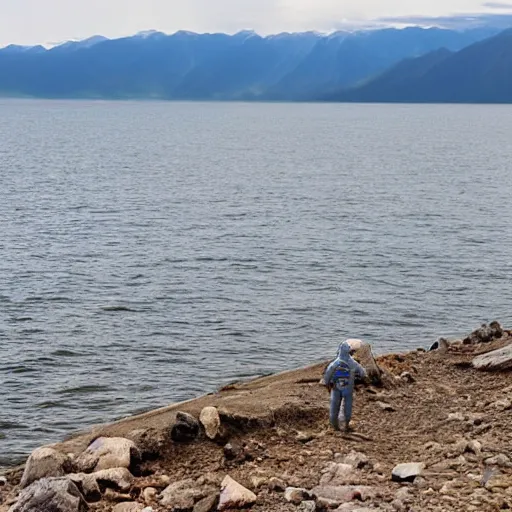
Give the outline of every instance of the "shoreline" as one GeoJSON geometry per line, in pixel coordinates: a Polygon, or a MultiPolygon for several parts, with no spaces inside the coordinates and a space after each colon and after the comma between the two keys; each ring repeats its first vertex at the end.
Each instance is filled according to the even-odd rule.
{"type": "MultiPolygon", "coordinates": [[[[505,330],[499,338],[484,341],[446,343],[441,339],[437,350],[427,352],[421,348],[411,352],[383,355],[375,358],[381,373],[380,385],[359,385],[355,396],[354,419],[356,434],[346,437],[331,430],[328,424],[328,395],[319,382],[325,362],[225,386],[216,392],[88,429],[50,447],[73,462],[79,461],[92,441],[100,437],[129,439],[141,449],[142,457],[133,469],[133,480],[128,493],[114,497],[107,493],[91,505],[95,510],[109,512],[119,503],[131,500],[141,506],[151,506],[154,512],[170,510],[162,496],[150,498],[144,494],[146,488],[155,488],[155,479],[166,477],[172,482],[192,479],[197,482],[207,474],[215,474],[217,478],[230,476],[257,496],[252,510],[266,512],[296,510],[300,503],[294,504],[268,483],[273,477],[283,481],[285,485],[311,491],[316,510],[327,510],[323,487],[362,486],[374,490],[366,497],[354,501],[377,510],[408,510],[408,502],[418,510],[496,510],[497,502],[512,507],[512,465],[509,448],[512,444],[512,426],[509,417],[512,406],[512,379],[510,371],[486,372],[476,368],[475,361],[503,349],[512,349],[512,333],[505,330]],[[217,410],[222,431],[211,440],[202,429],[188,442],[176,442],[172,437],[181,414],[198,420],[205,409],[217,410]],[[398,484],[390,478],[394,465],[414,462],[421,463],[426,468],[415,484],[398,484]],[[342,477],[334,475],[328,480],[329,468],[339,470],[352,451],[361,452],[372,462],[342,477]],[[396,493],[405,488],[410,496],[402,498],[403,509],[398,506],[396,493]],[[488,484],[481,485],[487,470],[491,471],[488,484]],[[266,484],[254,485],[260,473],[266,484]],[[228,444],[238,455],[226,452],[228,444]]],[[[19,495],[23,466],[1,470],[7,484],[0,487],[0,512],[6,512],[19,495]]],[[[348,511],[354,499],[344,502],[348,511]]]]}

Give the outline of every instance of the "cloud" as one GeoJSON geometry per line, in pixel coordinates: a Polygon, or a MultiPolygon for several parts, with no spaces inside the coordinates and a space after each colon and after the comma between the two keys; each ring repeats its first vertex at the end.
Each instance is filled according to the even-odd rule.
{"type": "Polygon", "coordinates": [[[512,10],[512,4],[503,2],[497,2],[492,1],[482,4],[483,8],[502,10],[512,10]]]}
{"type": "Polygon", "coordinates": [[[458,30],[462,30],[483,27],[491,27],[497,29],[504,29],[512,27],[512,14],[498,14],[476,13],[474,14],[442,16],[408,16],[386,17],[379,18],[378,22],[386,24],[412,25],[427,26],[433,26],[450,29],[458,30]]]}

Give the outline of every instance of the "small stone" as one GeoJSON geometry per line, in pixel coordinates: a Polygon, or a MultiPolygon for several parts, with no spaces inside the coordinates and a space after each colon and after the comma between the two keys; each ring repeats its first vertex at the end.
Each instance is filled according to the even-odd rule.
{"type": "Polygon", "coordinates": [[[355,469],[361,469],[369,464],[369,460],[367,456],[360,452],[352,451],[344,458],[343,463],[350,465],[355,469]]]}
{"type": "Polygon", "coordinates": [[[115,506],[112,510],[112,512],[142,512],[143,508],[144,508],[142,504],[135,502],[123,502],[125,503],[120,503],[115,506]]]}
{"type": "Polygon", "coordinates": [[[128,469],[124,468],[114,468],[95,472],[92,475],[100,485],[108,487],[114,487],[122,491],[128,491],[132,486],[134,478],[128,469]]]}
{"type": "Polygon", "coordinates": [[[396,499],[391,502],[391,506],[394,507],[392,508],[398,512],[403,512],[407,509],[406,508],[404,504],[401,500],[396,499]]]}
{"type": "Polygon", "coordinates": [[[467,447],[468,451],[469,451],[475,454],[475,455],[479,455],[481,453],[482,449],[482,445],[479,441],[475,440],[473,440],[469,442],[467,447]]]}
{"type": "Polygon", "coordinates": [[[255,503],[257,498],[253,492],[244,487],[229,476],[226,476],[221,485],[221,491],[218,509],[220,511],[232,508],[242,508],[247,507],[255,503]]]}
{"type": "Polygon", "coordinates": [[[196,503],[193,509],[193,512],[209,512],[213,511],[217,504],[218,498],[218,494],[213,494],[206,497],[196,503]]]}
{"type": "Polygon", "coordinates": [[[392,472],[392,480],[399,482],[414,482],[415,478],[420,475],[425,467],[425,464],[421,463],[403,463],[405,464],[400,464],[395,467],[392,472]]]}
{"type": "Polygon", "coordinates": [[[143,494],[144,500],[146,504],[152,503],[156,501],[158,492],[156,488],[150,487],[148,487],[144,489],[143,494]]]}
{"type": "Polygon", "coordinates": [[[7,478],[5,476],[1,476],[0,479],[0,487],[7,485],[7,478]]]}
{"type": "Polygon", "coordinates": [[[297,432],[296,439],[297,441],[305,444],[306,443],[314,439],[315,437],[314,433],[308,432],[297,432]]]}
{"type": "Polygon", "coordinates": [[[267,483],[267,478],[263,476],[257,475],[252,475],[250,478],[251,484],[254,489],[258,489],[260,488],[267,483]]]}
{"type": "Polygon", "coordinates": [[[209,439],[214,440],[218,435],[220,431],[221,425],[221,421],[219,413],[216,407],[206,407],[201,411],[199,420],[203,426],[205,430],[206,435],[209,439]]]}
{"type": "Polygon", "coordinates": [[[453,448],[453,452],[456,454],[461,455],[465,453],[468,448],[469,443],[468,442],[468,441],[463,439],[463,440],[458,441],[453,448]]]}
{"type": "Polygon", "coordinates": [[[304,501],[298,506],[297,511],[300,512],[316,512],[316,505],[315,501],[304,501]]]}
{"type": "Polygon", "coordinates": [[[458,412],[454,413],[452,413],[448,414],[448,421],[464,421],[465,419],[464,415],[462,413],[458,412]]]}
{"type": "Polygon", "coordinates": [[[384,411],[389,412],[395,412],[396,410],[393,406],[387,403],[379,401],[380,402],[377,402],[378,407],[384,411]]]}
{"type": "Polygon", "coordinates": [[[212,472],[208,472],[198,478],[196,482],[198,486],[210,485],[211,486],[220,487],[221,483],[224,478],[224,475],[212,472]]]}
{"type": "Polygon", "coordinates": [[[242,447],[238,444],[234,442],[228,442],[223,448],[224,455],[227,460],[234,460],[242,458],[244,454],[244,451],[242,447]]]}
{"type": "Polygon", "coordinates": [[[24,488],[36,481],[42,478],[60,477],[71,471],[71,463],[68,457],[55,449],[47,447],[41,447],[32,452],[26,463],[25,469],[19,487],[24,488]]]}
{"type": "Polygon", "coordinates": [[[352,465],[343,463],[331,463],[323,470],[325,471],[324,475],[320,478],[320,484],[324,485],[328,484],[335,485],[341,485],[346,484],[354,472],[354,468],[352,465]]]}
{"type": "Polygon", "coordinates": [[[489,458],[488,458],[484,461],[486,465],[490,466],[509,467],[510,467],[510,461],[509,457],[504,454],[499,454],[493,457],[489,458]]]}
{"type": "Polygon", "coordinates": [[[104,493],[103,495],[103,499],[108,501],[115,502],[128,502],[132,501],[132,498],[130,494],[118,492],[110,488],[107,488],[104,493]]]}
{"type": "Polygon", "coordinates": [[[192,415],[182,412],[178,412],[176,416],[176,421],[171,430],[171,439],[176,442],[189,442],[193,441],[198,437],[200,429],[200,424],[192,415]]]}
{"type": "Polygon", "coordinates": [[[400,379],[405,382],[410,384],[415,382],[416,379],[414,377],[410,372],[404,372],[400,375],[400,379]]]}
{"type": "Polygon", "coordinates": [[[321,485],[312,489],[311,493],[317,497],[317,502],[321,499],[333,506],[338,506],[343,503],[356,500],[361,501],[366,501],[375,497],[376,493],[373,487],[367,486],[361,486],[349,485],[341,486],[321,485]]]}
{"type": "Polygon", "coordinates": [[[294,487],[288,487],[285,491],[284,497],[286,501],[294,504],[298,505],[304,501],[310,500],[312,497],[310,493],[306,489],[294,487]]]}
{"type": "Polygon", "coordinates": [[[401,487],[395,494],[395,499],[399,500],[405,503],[410,502],[411,500],[411,495],[410,491],[408,487],[401,487]]]}
{"type": "Polygon", "coordinates": [[[286,484],[282,479],[275,477],[273,477],[269,479],[267,484],[269,489],[273,491],[282,492],[284,492],[286,488],[286,484]]]}

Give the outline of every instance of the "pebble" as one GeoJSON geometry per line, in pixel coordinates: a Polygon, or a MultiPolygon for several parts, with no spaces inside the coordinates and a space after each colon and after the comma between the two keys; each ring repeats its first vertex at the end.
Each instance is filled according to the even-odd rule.
{"type": "Polygon", "coordinates": [[[311,497],[306,489],[293,487],[288,487],[285,491],[284,497],[286,501],[298,505],[302,502],[307,500],[311,497]]]}

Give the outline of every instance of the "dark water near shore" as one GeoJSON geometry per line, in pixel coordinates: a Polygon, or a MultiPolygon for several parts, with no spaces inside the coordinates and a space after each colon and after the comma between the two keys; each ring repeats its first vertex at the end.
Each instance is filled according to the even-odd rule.
{"type": "Polygon", "coordinates": [[[12,101],[0,100],[0,347],[0,465],[44,443],[58,440],[71,431],[207,392],[231,380],[289,368],[332,356],[342,337],[363,337],[380,352],[426,346],[440,335],[458,335],[493,318],[512,325],[512,159],[512,108],[500,106],[409,106],[204,104],[12,101]]]}

